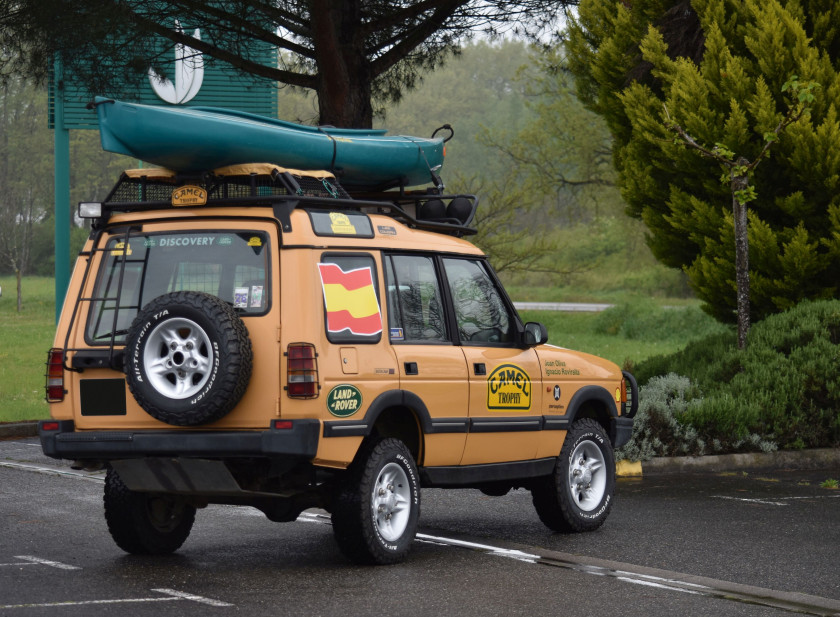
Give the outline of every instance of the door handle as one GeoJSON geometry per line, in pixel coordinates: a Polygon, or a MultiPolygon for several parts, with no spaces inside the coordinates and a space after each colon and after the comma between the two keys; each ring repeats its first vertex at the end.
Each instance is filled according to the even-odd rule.
{"type": "Polygon", "coordinates": [[[417,375],[419,374],[417,362],[405,362],[404,365],[405,375],[417,375]]]}

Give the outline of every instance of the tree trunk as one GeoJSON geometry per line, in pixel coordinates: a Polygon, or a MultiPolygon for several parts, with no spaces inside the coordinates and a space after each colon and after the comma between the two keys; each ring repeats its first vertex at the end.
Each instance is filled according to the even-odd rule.
{"type": "MultiPolygon", "coordinates": [[[[731,181],[731,187],[733,198],[734,232],[735,240],[735,271],[737,302],[737,336],[739,349],[746,349],[747,337],[750,326],[750,290],[749,267],[749,251],[747,231],[748,221],[746,204],[740,202],[736,195],[749,187],[749,180],[746,174],[742,175],[732,174],[731,181]]],[[[742,157],[736,161],[736,165],[743,168],[750,163],[742,157]]]]}
{"type": "Polygon", "coordinates": [[[373,120],[371,99],[372,87],[372,77],[364,52],[364,42],[360,33],[361,18],[358,9],[358,3],[341,0],[312,0],[312,27],[319,77],[317,90],[319,105],[319,124],[348,128],[371,128],[373,120]]]}
{"type": "Polygon", "coordinates": [[[17,303],[17,311],[19,314],[22,310],[22,271],[19,267],[15,269],[16,281],[17,303]]]}

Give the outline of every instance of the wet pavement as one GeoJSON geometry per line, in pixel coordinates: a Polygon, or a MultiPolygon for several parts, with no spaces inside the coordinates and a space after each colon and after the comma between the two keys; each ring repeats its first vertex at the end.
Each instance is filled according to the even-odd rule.
{"type": "Polygon", "coordinates": [[[296,523],[273,524],[253,509],[215,506],[199,511],[194,531],[178,554],[164,557],[126,556],[111,541],[102,514],[102,475],[70,470],[67,464],[42,457],[36,438],[0,441],[0,615],[108,615],[122,609],[132,615],[283,614],[350,615],[397,613],[404,615],[568,614],[583,615],[840,615],[840,576],[836,573],[840,543],[840,491],[820,486],[828,479],[840,479],[840,468],[800,471],[697,473],[619,480],[613,509],[605,525],[596,532],[572,536],[552,533],[541,524],[524,490],[493,499],[473,490],[424,490],[419,536],[405,564],[367,569],[347,563],[334,544],[328,517],[317,511],[306,512],[296,523]]]}

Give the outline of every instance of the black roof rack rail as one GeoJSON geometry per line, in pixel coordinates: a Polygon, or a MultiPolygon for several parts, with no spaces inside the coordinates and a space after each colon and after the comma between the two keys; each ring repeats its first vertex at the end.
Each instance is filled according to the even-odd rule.
{"type": "Polygon", "coordinates": [[[474,235],[477,231],[471,226],[478,203],[478,196],[465,194],[443,194],[436,188],[408,192],[404,190],[348,194],[329,172],[299,172],[265,164],[252,166],[259,171],[247,173],[250,166],[237,166],[232,174],[230,168],[201,173],[181,174],[161,169],[131,170],[123,173],[116,185],[101,204],[101,214],[94,222],[94,228],[102,227],[113,212],[138,212],[180,208],[172,205],[172,191],[186,184],[197,185],[208,193],[205,207],[270,207],[284,204],[288,209],[302,207],[355,210],[386,215],[413,228],[456,236],[474,235]]]}

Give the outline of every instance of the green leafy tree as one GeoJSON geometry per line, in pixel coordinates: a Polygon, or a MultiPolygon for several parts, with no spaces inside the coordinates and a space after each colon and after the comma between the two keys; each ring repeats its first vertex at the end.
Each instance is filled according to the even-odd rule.
{"type": "Polygon", "coordinates": [[[840,59],[840,4],[818,0],[801,2],[705,0],[644,0],[620,3],[603,0],[585,0],[569,32],[568,51],[583,101],[606,119],[615,140],[614,161],[630,214],[644,221],[650,232],[649,243],[658,260],[684,270],[707,311],[723,321],[735,321],[737,312],[733,186],[720,181],[722,162],[713,157],[701,158],[674,137],[674,126],[708,149],[731,154],[731,162],[746,167],[758,160],[794,104],[782,87],[798,74],[804,84],[821,83],[821,93],[811,105],[810,114],[789,125],[761,166],[750,169],[750,185],[736,189],[748,204],[750,311],[756,320],[791,307],[804,298],[832,297],[840,285],[840,154],[836,148],[840,135],[836,103],[840,89],[840,76],[836,68],[840,59]]]}
{"type": "Polygon", "coordinates": [[[480,141],[500,153],[508,168],[514,171],[521,185],[529,187],[532,199],[540,202],[555,222],[555,226],[563,225],[567,227],[590,222],[610,213],[601,206],[599,198],[604,189],[615,186],[615,173],[610,164],[612,139],[603,122],[576,99],[573,84],[560,49],[539,50],[534,48],[528,63],[520,67],[519,76],[527,121],[520,127],[510,126],[512,122],[481,131],[480,141]]]}
{"type": "Polygon", "coordinates": [[[16,278],[17,310],[21,311],[22,303],[21,279],[30,266],[33,241],[36,226],[46,217],[52,196],[53,184],[49,173],[37,173],[50,171],[51,155],[49,132],[45,130],[46,106],[46,92],[36,90],[21,79],[10,79],[0,86],[0,218],[3,222],[0,226],[0,269],[13,272],[16,278]]]}

